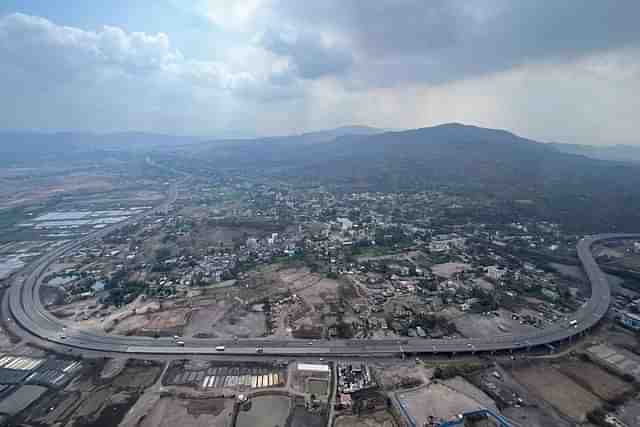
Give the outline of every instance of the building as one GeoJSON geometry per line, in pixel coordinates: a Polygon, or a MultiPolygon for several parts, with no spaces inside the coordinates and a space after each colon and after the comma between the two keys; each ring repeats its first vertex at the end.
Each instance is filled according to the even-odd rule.
{"type": "Polygon", "coordinates": [[[640,331],[640,315],[628,312],[620,312],[620,323],[624,326],[635,331],[640,331]]]}
{"type": "Polygon", "coordinates": [[[343,232],[351,230],[353,227],[353,222],[346,218],[337,218],[337,221],[340,225],[341,231],[343,231],[343,232]]]}
{"type": "Polygon", "coordinates": [[[325,364],[315,364],[297,363],[297,370],[301,372],[315,373],[324,374],[330,374],[330,370],[329,366],[325,364]]]}
{"type": "Polygon", "coordinates": [[[256,238],[248,238],[246,243],[248,248],[252,250],[254,250],[257,248],[258,244],[258,242],[256,238]]]}
{"type": "Polygon", "coordinates": [[[441,252],[447,252],[453,249],[464,250],[466,243],[466,239],[461,237],[443,239],[443,238],[436,237],[429,244],[429,250],[436,253],[441,252]]]}
{"type": "Polygon", "coordinates": [[[507,270],[503,268],[496,266],[490,266],[485,269],[486,275],[490,278],[495,280],[499,280],[506,274],[507,270]]]}
{"type": "Polygon", "coordinates": [[[541,291],[542,294],[549,299],[553,301],[559,300],[560,296],[557,292],[544,288],[541,291]]]}

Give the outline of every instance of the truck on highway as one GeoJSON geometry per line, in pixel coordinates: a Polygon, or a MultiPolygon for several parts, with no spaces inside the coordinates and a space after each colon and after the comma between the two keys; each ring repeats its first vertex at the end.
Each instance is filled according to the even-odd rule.
{"type": "Polygon", "coordinates": [[[215,347],[215,350],[218,351],[225,351],[225,346],[219,346],[215,347]]]}

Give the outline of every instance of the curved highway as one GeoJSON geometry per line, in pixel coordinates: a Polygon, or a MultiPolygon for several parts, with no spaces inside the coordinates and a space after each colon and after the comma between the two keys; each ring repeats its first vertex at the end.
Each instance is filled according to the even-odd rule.
{"type": "Polygon", "coordinates": [[[524,350],[563,342],[594,327],[606,315],[610,302],[610,288],[605,275],[598,266],[591,252],[591,246],[598,241],[640,237],[640,234],[605,234],[586,237],[579,241],[577,248],[579,258],[591,284],[591,298],[569,319],[578,321],[574,327],[567,322],[560,322],[527,335],[503,334],[491,338],[451,339],[433,339],[411,338],[375,340],[316,340],[248,339],[232,340],[210,339],[183,339],[185,346],[177,346],[172,338],[131,337],[100,334],[67,327],[44,308],[39,297],[39,286],[44,272],[57,259],[70,253],[90,241],[101,238],[118,229],[159,211],[165,211],[177,199],[177,184],[173,184],[164,203],[152,210],[81,238],[52,251],[30,265],[23,273],[26,277],[21,281],[17,280],[5,294],[3,304],[18,327],[34,340],[78,350],[102,353],[123,353],[132,355],[165,355],[169,356],[202,354],[294,356],[339,356],[388,355],[409,353],[422,354],[469,354],[524,350]],[[224,345],[224,350],[215,348],[224,345]]]}

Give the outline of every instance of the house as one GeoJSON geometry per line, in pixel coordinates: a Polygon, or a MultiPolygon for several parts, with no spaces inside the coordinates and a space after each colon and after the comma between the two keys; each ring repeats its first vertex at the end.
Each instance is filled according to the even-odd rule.
{"type": "Polygon", "coordinates": [[[429,251],[434,253],[447,252],[450,250],[449,245],[447,242],[439,241],[433,241],[429,243],[429,251]]]}
{"type": "Polygon", "coordinates": [[[488,266],[490,267],[486,267],[485,271],[487,276],[492,279],[496,280],[500,280],[507,272],[506,268],[502,268],[497,266],[488,266]]]}
{"type": "Polygon", "coordinates": [[[353,227],[353,222],[346,218],[337,218],[337,221],[340,225],[341,231],[343,231],[343,232],[351,230],[353,227]]]}

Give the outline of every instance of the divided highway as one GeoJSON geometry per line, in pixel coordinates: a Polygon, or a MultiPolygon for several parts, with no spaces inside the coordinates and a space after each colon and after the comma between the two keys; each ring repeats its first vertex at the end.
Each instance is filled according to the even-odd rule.
{"type": "Polygon", "coordinates": [[[177,199],[177,184],[173,184],[164,203],[153,210],[96,232],[53,250],[27,267],[24,272],[24,280],[15,282],[4,295],[3,309],[8,311],[16,326],[33,340],[77,350],[104,353],[122,353],[132,355],[165,355],[169,356],[206,354],[292,356],[381,356],[407,353],[424,354],[454,354],[488,353],[529,349],[563,342],[594,327],[606,315],[610,302],[610,288],[605,275],[598,266],[590,250],[594,243],[605,240],[640,237],[640,234],[605,234],[586,237],[579,242],[577,249],[579,258],[590,282],[592,291],[591,298],[570,318],[577,321],[576,327],[570,327],[567,322],[560,322],[531,334],[518,336],[510,334],[499,335],[491,338],[453,339],[429,339],[415,338],[372,340],[316,340],[248,339],[232,340],[210,339],[183,339],[185,346],[177,346],[172,338],[131,337],[108,335],[67,327],[45,309],[39,297],[39,287],[44,271],[57,259],[72,252],[88,242],[99,238],[155,212],[165,211],[177,199]],[[215,348],[224,345],[223,352],[215,348]]]}

